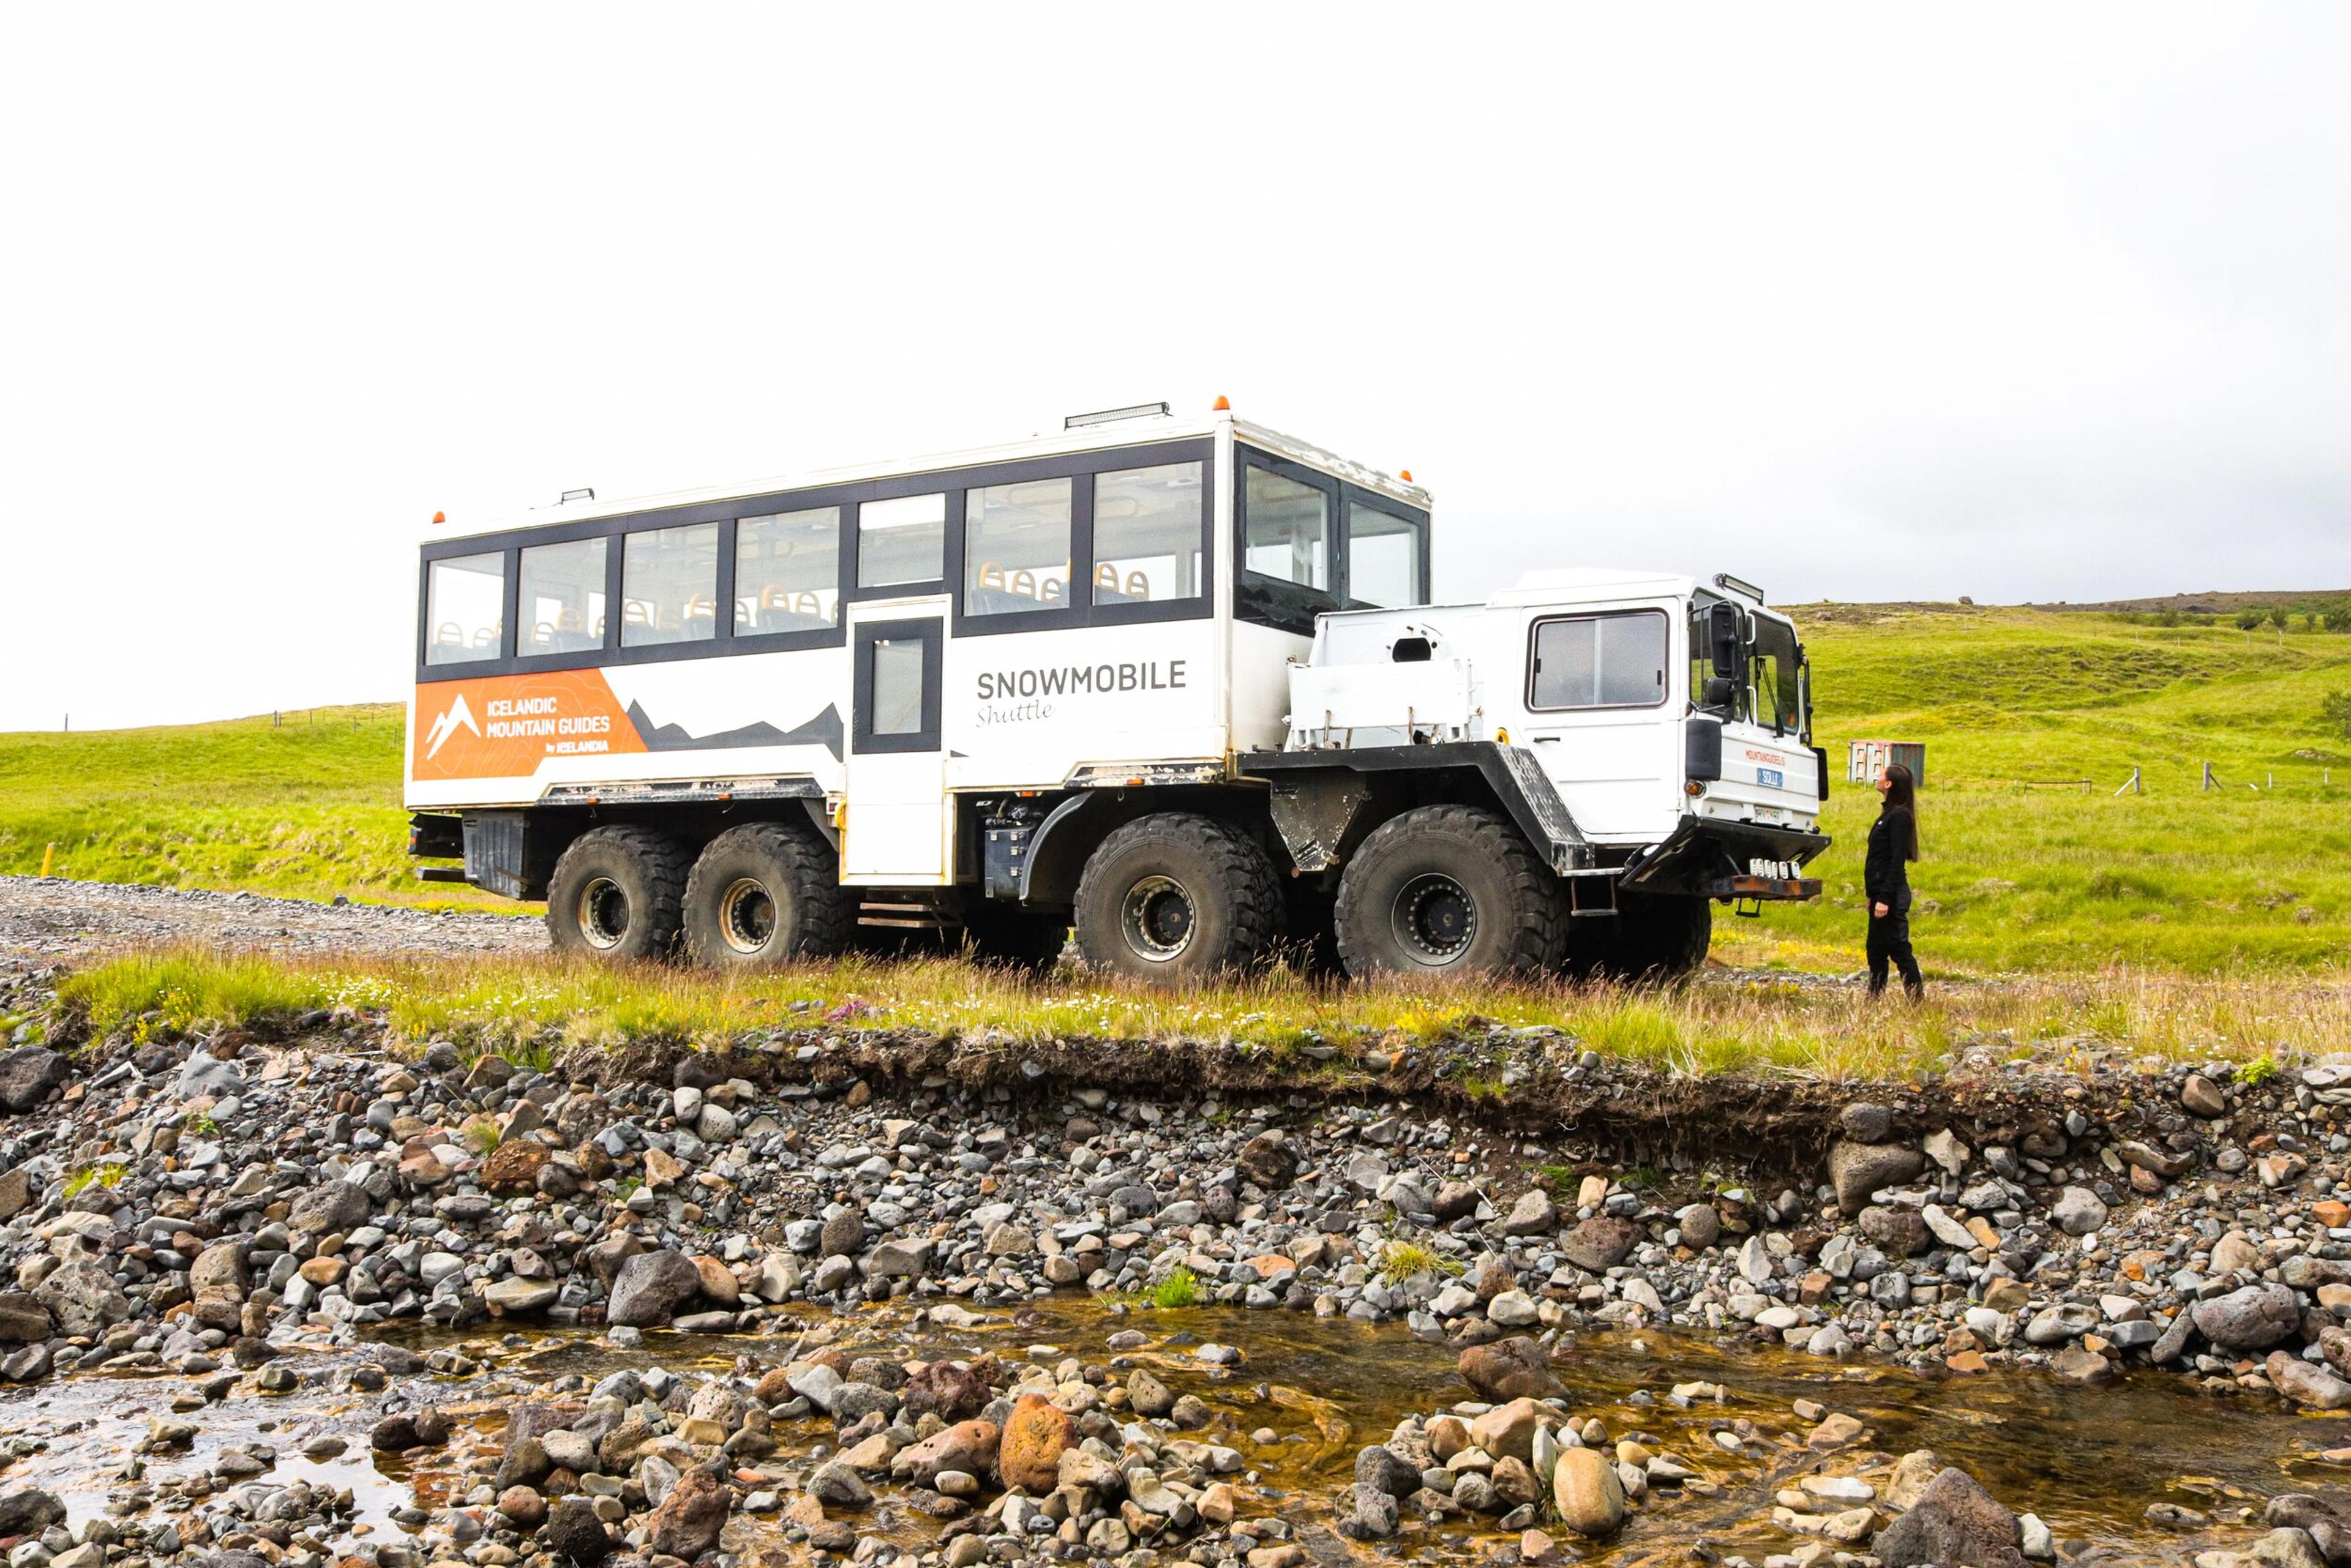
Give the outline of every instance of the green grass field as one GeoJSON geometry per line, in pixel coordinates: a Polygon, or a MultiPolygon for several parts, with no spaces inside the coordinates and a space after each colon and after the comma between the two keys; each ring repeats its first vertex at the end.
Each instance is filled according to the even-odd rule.
{"type": "MultiPolygon", "coordinates": [[[[2351,930],[2351,741],[2323,716],[2325,697],[2351,690],[2351,633],[2181,624],[2098,612],[1955,607],[1810,606],[1795,611],[1813,655],[1823,742],[1841,779],[1844,741],[1859,737],[1923,740],[1928,748],[1914,936],[1931,972],[2085,971],[2116,964],[2191,973],[2339,967],[2351,930]],[[2200,791],[2200,764],[2210,760],[2226,789],[2200,791]],[[2146,792],[2115,796],[2136,765],[2146,792]]],[[[413,881],[399,805],[401,710],[389,705],[179,727],[74,735],[0,735],[0,872],[31,873],[53,841],[55,873],[78,878],[509,909],[501,900],[413,881]]],[[[1866,789],[1838,784],[1825,819],[1839,843],[1819,868],[1829,891],[1818,905],[1772,908],[1761,921],[1718,920],[1717,956],[1737,961],[1842,970],[1860,963],[1859,852],[1876,800],[1866,789]]]]}

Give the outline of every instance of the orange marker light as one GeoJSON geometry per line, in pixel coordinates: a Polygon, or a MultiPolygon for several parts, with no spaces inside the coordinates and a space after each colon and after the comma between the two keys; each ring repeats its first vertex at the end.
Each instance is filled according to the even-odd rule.
{"type": "Polygon", "coordinates": [[[1228,399],[1225,396],[1220,394],[1215,400],[1212,405],[1212,412],[1228,412],[1230,408],[1228,399]]]}
{"type": "Polygon", "coordinates": [[[445,512],[436,511],[432,519],[433,525],[437,526],[444,524],[446,520],[445,512]]]}
{"type": "Polygon", "coordinates": [[[1400,477],[1403,482],[1409,483],[1414,483],[1412,472],[1408,469],[1401,469],[1400,477]]]}

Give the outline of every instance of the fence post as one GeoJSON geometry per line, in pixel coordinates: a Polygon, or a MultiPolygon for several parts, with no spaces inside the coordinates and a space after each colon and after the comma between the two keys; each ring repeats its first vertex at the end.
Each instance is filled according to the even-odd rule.
{"type": "Polygon", "coordinates": [[[2141,768],[2136,765],[2129,778],[2123,786],[2115,792],[2117,797],[2125,793],[2137,794],[2142,792],[2141,768]]]}
{"type": "Polygon", "coordinates": [[[2216,785],[2210,763],[2207,760],[2201,764],[2202,776],[2201,789],[2208,792],[2215,789],[2216,785]]]}

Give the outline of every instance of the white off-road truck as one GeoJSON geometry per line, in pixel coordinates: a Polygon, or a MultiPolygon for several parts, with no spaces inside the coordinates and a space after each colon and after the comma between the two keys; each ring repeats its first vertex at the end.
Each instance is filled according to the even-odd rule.
{"type": "Polygon", "coordinates": [[[432,862],[419,875],[545,901],[559,949],[758,967],[877,941],[965,944],[982,956],[1042,965],[1075,940],[1089,964],[1174,982],[1249,967],[1283,951],[1350,972],[1681,971],[1704,958],[1715,907],[1811,897],[1826,760],[1810,743],[1809,673],[1794,627],[1742,581],[1590,570],[1535,571],[1481,604],[1429,606],[1430,497],[1417,486],[1217,411],[1185,421],[1158,405],[1074,419],[1062,434],[1010,446],[615,504],[584,492],[523,521],[434,529],[423,548],[406,780],[412,853],[432,862]]]}

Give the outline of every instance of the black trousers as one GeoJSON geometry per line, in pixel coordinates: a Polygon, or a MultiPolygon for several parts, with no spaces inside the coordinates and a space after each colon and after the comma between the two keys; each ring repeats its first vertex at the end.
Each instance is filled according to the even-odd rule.
{"type": "Polygon", "coordinates": [[[1875,902],[1868,924],[1865,948],[1870,977],[1869,990],[1873,996],[1882,993],[1887,982],[1889,965],[1901,973],[1906,991],[1914,998],[1923,995],[1923,979],[1910,944],[1907,898],[1889,904],[1889,913],[1882,917],[1875,914],[1875,902]]]}

